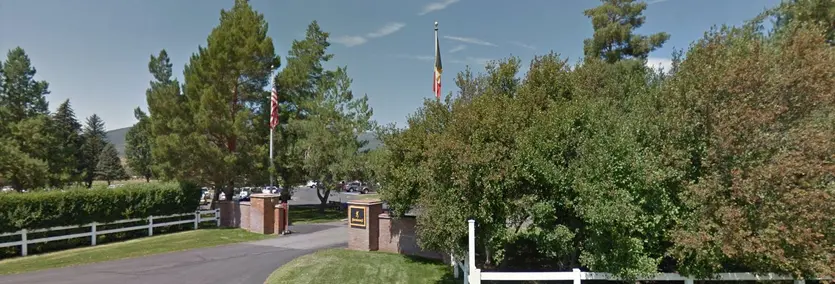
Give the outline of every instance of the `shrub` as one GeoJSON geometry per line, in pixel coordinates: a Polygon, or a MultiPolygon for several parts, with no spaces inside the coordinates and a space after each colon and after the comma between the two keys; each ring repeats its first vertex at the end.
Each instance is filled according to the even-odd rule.
{"type": "Polygon", "coordinates": [[[124,219],[141,218],[192,212],[199,206],[200,188],[192,184],[180,183],[150,183],[148,184],[129,184],[116,189],[99,189],[75,188],[61,191],[34,192],[22,194],[5,194],[0,196],[0,233],[13,232],[23,229],[34,229],[87,224],[93,222],[106,223],[124,219]]]}

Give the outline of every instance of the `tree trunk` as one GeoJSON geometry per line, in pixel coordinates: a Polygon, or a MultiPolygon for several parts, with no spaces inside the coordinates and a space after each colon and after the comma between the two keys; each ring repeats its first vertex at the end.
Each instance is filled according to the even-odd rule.
{"type": "Polygon", "coordinates": [[[110,184],[111,186],[111,180],[107,180],[108,187],[110,184]]]}
{"type": "Polygon", "coordinates": [[[320,207],[319,209],[320,213],[324,214],[327,206],[330,193],[330,191],[329,187],[325,186],[317,185],[317,189],[316,191],[318,199],[319,197],[320,203],[320,207]]]}
{"type": "Polygon", "coordinates": [[[150,176],[145,176],[146,182],[147,183],[151,182],[150,181],[150,176]]]}

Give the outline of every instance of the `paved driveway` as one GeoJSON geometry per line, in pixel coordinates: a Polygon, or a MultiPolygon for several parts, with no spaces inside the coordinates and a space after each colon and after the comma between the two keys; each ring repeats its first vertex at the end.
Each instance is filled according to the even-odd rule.
{"type": "Polygon", "coordinates": [[[340,223],[329,223],[325,224],[311,224],[291,226],[293,234],[260,241],[178,252],[71,267],[61,268],[10,276],[0,276],[0,283],[22,283],[33,284],[37,283],[84,284],[175,284],[208,283],[227,284],[244,283],[262,284],[275,269],[299,256],[307,254],[323,248],[340,247],[347,245],[347,225],[340,223]]]}

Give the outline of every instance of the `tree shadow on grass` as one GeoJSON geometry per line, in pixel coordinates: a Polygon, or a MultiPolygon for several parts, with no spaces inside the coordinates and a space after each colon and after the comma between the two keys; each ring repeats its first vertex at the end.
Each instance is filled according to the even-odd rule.
{"type": "Polygon", "coordinates": [[[291,205],[289,211],[290,224],[317,223],[321,223],[337,221],[347,218],[346,212],[336,207],[329,206],[325,209],[324,213],[320,211],[320,205],[291,205]]]}
{"type": "Polygon", "coordinates": [[[408,262],[417,263],[425,265],[441,265],[444,269],[445,272],[440,279],[438,279],[433,283],[442,284],[461,283],[463,279],[456,279],[452,270],[451,266],[445,264],[440,260],[410,255],[404,255],[408,262]]]}

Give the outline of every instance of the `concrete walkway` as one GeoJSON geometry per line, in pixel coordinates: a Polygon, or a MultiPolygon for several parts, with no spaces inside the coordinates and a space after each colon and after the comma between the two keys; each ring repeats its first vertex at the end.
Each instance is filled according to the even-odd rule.
{"type": "Polygon", "coordinates": [[[0,276],[0,283],[21,283],[33,284],[37,283],[74,284],[191,284],[215,283],[220,284],[262,284],[274,270],[299,256],[307,254],[323,248],[341,247],[347,245],[347,227],[343,222],[335,223],[296,225],[291,227],[293,234],[260,241],[170,253],[71,267],[53,269],[17,275],[0,276]]]}

